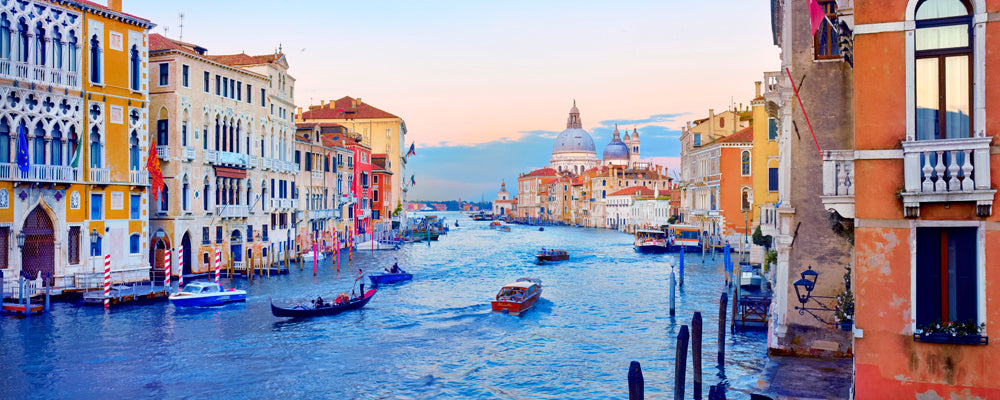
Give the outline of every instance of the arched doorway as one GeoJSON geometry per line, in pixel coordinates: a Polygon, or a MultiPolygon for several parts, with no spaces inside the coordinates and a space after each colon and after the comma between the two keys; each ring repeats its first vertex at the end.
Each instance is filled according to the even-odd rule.
{"type": "Polygon", "coordinates": [[[47,280],[48,285],[54,284],[54,231],[52,222],[45,210],[40,206],[36,206],[26,219],[20,232],[26,235],[24,245],[21,252],[22,260],[22,268],[30,278],[36,278],[39,273],[53,277],[47,280]]]}
{"type": "Polygon", "coordinates": [[[238,262],[242,261],[243,254],[242,253],[242,236],[241,231],[237,229],[232,232],[230,240],[231,248],[232,262],[238,262]]]}
{"type": "MultiPolygon", "coordinates": [[[[150,251],[150,280],[154,282],[160,282],[165,276],[165,269],[164,256],[168,245],[162,237],[156,237],[152,245],[152,251],[150,251]]],[[[157,232],[156,236],[159,236],[164,233],[162,231],[157,232]]]]}
{"type": "Polygon", "coordinates": [[[183,237],[181,245],[182,245],[184,250],[183,257],[183,269],[182,274],[192,274],[192,254],[195,249],[191,246],[190,233],[186,231],[183,237]]]}

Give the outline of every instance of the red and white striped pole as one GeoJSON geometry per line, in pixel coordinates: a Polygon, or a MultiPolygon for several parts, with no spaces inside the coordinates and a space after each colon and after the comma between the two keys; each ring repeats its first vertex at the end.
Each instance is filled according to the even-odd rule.
{"type": "Polygon", "coordinates": [[[164,279],[165,290],[170,293],[171,289],[171,253],[169,248],[165,250],[164,259],[165,276],[164,279]]]}
{"type": "Polygon", "coordinates": [[[220,278],[221,258],[221,250],[217,250],[216,252],[215,265],[215,283],[219,283],[220,278]]]}
{"type": "Polygon", "coordinates": [[[109,309],[110,303],[110,293],[111,279],[110,254],[106,254],[105,257],[104,284],[104,306],[105,310],[109,309]]]}
{"type": "Polygon", "coordinates": [[[183,280],[183,260],[184,248],[182,244],[178,250],[178,273],[179,277],[178,281],[179,285],[179,291],[183,290],[184,281],[183,280]]]}

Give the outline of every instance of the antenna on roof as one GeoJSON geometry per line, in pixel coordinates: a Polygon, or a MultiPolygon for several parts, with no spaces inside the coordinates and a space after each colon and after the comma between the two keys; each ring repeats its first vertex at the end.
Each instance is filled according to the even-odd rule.
{"type": "Polygon", "coordinates": [[[179,12],[178,16],[180,21],[179,26],[178,26],[180,30],[179,40],[183,42],[183,29],[184,25],[183,24],[184,16],[185,16],[183,12],[179,12]]]}

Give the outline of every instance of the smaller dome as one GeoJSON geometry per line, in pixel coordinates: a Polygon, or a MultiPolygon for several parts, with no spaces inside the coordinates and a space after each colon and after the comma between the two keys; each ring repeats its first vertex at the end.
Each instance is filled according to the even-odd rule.
{"type": "Polygon", "coordinates": [[[636,128],[634,128],[632,136],[633,141],[634,140],[639,140],[639,136],[638,132],[636,128]]]}
{"type": "Polygon", "coordinates": [[[615,138],[606,146],[603,152],[603,159],[605,162],[612,161],[629,161],[629,151],[628,146],[619,139],[615,138]]]}
{"type": "Polygon", "coordinates": [[[628,133],[627,132],[624,136],[623,140],[626,141],[630,141],[631,139],[628,133]]]}

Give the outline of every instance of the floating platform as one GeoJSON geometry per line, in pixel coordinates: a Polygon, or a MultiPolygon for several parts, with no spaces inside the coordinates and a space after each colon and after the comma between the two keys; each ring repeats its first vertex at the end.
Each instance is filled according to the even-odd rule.
{"type": "Polygon", "coordinates": [[[2,310],[6,312],[15,313],[27,314],[28,312],[33,313],[41,313],[44,309],[44,304],[38,304],[32,303],[29,309],[27,304],[9,303],[2,303],[2,310]]]}
{"type": "MultiPolygon", "coordinates": [[[[108,296],[111,305],[166,300],[169,294],[165,286],[159,285],[150,285],[137,284],[133,285],[113,285],[108,296]]],[[[100,305],[104,303],[105,297],[103,290],[86,291],[83,295],[84,304],[93,305],[100,305]]]]}

